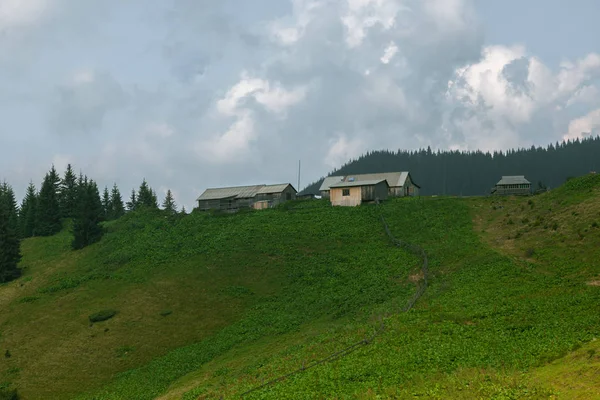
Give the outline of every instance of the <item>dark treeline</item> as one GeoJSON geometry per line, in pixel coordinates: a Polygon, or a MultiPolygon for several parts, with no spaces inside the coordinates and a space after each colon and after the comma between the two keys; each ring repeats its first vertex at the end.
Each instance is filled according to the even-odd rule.
{"type": "MultiPolygon", "coordinates": [[[[30,182],[25,195],[19,206],[12,188],[7,182],[0,183],[0,284],[17,278],[21,275],[17,265],[21,259],[20,244],[21,239],[37,236],[51,236],[61,231],[66,220],[72,220],[72,248],[76,251],[100,240],[103,234],[102,222],[118,219],[128,212],[141,209],[159,209],[157,194],[144,179],[138,190],[133,190],[129,201],[125,204],[116,183],[111,189],[105,187],[101,195],[96,182],[80,173],[77,177],[69,163],[62,177],[57,172],[53,166],[45,176],[38,192],[34,183],[30,182]]],[[[174,215],[179,213],[170,189],[162,205],[165,213],[174,215]]]]}
{"type": "MultiPolygon", "coordinates": [[[[421,187],[421,195],[487,195],[502,175],[525,175],[535,189],[541,184],[549,188],[560,186],[570,177],[579,176],[600,168],[600,136],[553,144],[545,148],[537,147],[492,153],[477,151],[470,152],[452,151],[433,152],[430,148],[417,151],[373,151],[347,163],[340,168],[331,172],[328,176],[399,171],[409,171],[415,182],[421,187]]],[[[318,194],[322,179],[304,188],[302,192],[318,194]]]]}

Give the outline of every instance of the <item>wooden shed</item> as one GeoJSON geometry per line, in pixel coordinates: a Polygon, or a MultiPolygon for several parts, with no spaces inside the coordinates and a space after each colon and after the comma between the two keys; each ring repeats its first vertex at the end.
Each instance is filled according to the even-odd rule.
{"type": "Polygon", "coordinates": [[[295,200],[297,195],[297,191],[289,182],[288,184],[266,185],[259,190],[254,199],[255,201],[253,207],[256,209],[264,209],[273,207],[286,201],[295,200]]]}
{"type": "Polygon", "coordinates": [[[389,185],[385,179],[381,179],[379,180],[370,180],[346,182],[341,182],[330,186],[329,191],[331,204],[334,206],[357,206],[365,202],[380,200],[384,200],[388,197],[389,185]]]}
{"type": "Polygon", "coordinates": [[[323,197],[330,197],[330,188],[339,183],[350,182],[379,181],[383,179],[387,181],[388,187],[388,196],[393,197],[418,196],[420,187],[413,180],[409,172],[405,171],[403,172],[369,173],[370,174],[358,174],[339,176],[331,176],[324,179],[319,189],[323,197]]]}
{"type": "Polygon", "coordinates": [[[286,184],[241,186],[235,187],[214,188],[206,189],[198,199],[198,209],[202,211],[212,210],[231,211],[235,211],[244,208],[251,208],[260,209],[269,208],[286,201],[296,199],[296,190],[290,183],[284,183],[286,184]]]}
{"type": "Polygon", "coordinates": [[[495,186],[490,193],[497,195],[527,195],[531,194],[531,183],[523,176],[502,176],[502,178],[495,186]]]}

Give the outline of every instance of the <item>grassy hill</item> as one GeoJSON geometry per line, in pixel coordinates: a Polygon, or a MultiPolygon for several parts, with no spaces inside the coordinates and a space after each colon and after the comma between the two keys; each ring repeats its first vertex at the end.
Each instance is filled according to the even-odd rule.
{"type": "Polygon", "coordinates": [[[390,200],[379,208],[367,205],[356,208],[331,208],[326,201],[297,202],[291,207],[232,215],[194,214],[172,220],[159,213],[133,213],[107,225],[108,232],[101,242],[76,253],[70,250],[68,230],[54,237],[29,239],[23,243],[23,278],[0,287],[0,350],[11,354],[0,361],[0,388],[17,388],[23,399],[184,399],[234,397],[370,336],[383,322],[386,328],[372,341],[337,361],[320,365],[248,394],[247,398],[462,398],[600,398],[600,345],[600,195],[600,177],[587,174],[545,194],[528,198],[431,198],[390,200]],[[429,257],[430,286],[412,311],[401,312],[420,280],[420,259],[389,242],[379,218],[382,212],[395,236],[425,248],[429,257]],[[90,314],[109,309],[118,313],[108,321],[89,323],[90,314]]]}

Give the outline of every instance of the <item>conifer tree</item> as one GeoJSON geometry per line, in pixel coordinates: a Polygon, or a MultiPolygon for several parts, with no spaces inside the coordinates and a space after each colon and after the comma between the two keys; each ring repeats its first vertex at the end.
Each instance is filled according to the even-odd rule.
{"type": "Polygon", "coordinates": [[[98,189],[96,183],[92,180],[88,181],[86,176],[78,187],[78,194],[77,201],[78,209],[73,225],[73,233],[74,237],[72,243],[72,248],[76,250],[83,248],[100,240],[103,234],[103,230],[100,224],[103,212],[103,208],[98,189]]]}
{"type": "Polygon", "coordinates": [[[113,186],[111,193],[111,206],[110,219],[117,219],[124,215],[125,211],[123,201],[119,190],[115,182],[113,186]]]}
{"type": "Polygon", "coordinates": [[[182,215],[187,215],[187,210],[186,212],[185,206],[182,206],[180,213],[182,215]]]}
{"type": "Polygon", "coordinates": [[[17,224],[14,220],[14,216],[17,212],[13,192],[11,200],[12,187],[5,183],[0,186],[0,283],[9,281],[18,278],[22,272],[18,268],[18,264],[21,258],[20,247],[20,242],[18,233],[17,224]]]}
{"type": "Polygon", "coordinates": [[[164,210],[171,214],[176,214],[177,212],[177,207],[172,194],[171,190],[169,189],[166,194],[165,200],[163,202],[162,206],[164,210]]]}
{"type": "Polygon", "coordinates": [[[58,187],[60,179],[53,165],[50,172],[46,174],[38,197],[36,217],[37,217],[35,236],[50,236],[59,232],[62,226],[60,217],[61,217],[60,207],[58,199],[58,187]]]}
{"type": "Polygon", "coordinates": [[[137,210],[138,202],[136,195],[135,189],[132,189],[131,195],[130,196],[130,200],[126,203],[127,209],[130,212],[135,210],[136,208],[137,210]]]}
{"type": "Polygon", "coordinates": [[[37,195],[35,185],[31,181],[28,187],[19,212],[20,234],[21,238],[28,238],[34,235],[36,221],[37,199],[37,195]]]}
{"type": "Polygon", "coordinates": [[[59,200],[61,211],[62,218],[73,218],[76,211],[77,191],[77,178],[74,172],[73,172],[71,164],[68,164],[64,176],[60,182],[59,191],[59,200]]]}
{"type": "Polygon", "coordinates": [[[145,179],[143,181],[138,191],[137,198],[137,205],[147,208],[158,209],[158,202],[157,197],[154,191],[150,188],[145,179]]]}
{"type": "Polygon", "coordinates": [[[19,221],[18,216],[19,212],[13,189],[5,180],[0,186],[0,201],[4,202],[8,213],[8,222],[11,229],[18,233],[19,229],[19,221]]]}
{"type": "Polygon", "coordinates": [[[105,186],[103,193],[102,200],[103,213],[102,214],[103,220],[107,221],[111,219],[112,209],[111,198],[107,187],[105,186]]]}

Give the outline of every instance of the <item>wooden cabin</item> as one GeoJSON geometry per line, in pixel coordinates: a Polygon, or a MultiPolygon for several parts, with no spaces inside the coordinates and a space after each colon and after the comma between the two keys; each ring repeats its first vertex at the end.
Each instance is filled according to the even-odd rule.
{"type": "Polygon", "coordinates": [[[198,205],[198,209],[202,211],[214,210],[227,211],[234,211],[245,208],[251,208],[260,209],[269,208],[286,201],[296,199],[296,190],[291,184],[266,185],[263,184],[259,185],[217,188],[209,188],[197,198],[198,205]]]}
{"type": "Polygon", "coordinates": [[[502,176],[502,178],[495,186],[492,190],[491,193],[495,195],[527,195],[531,194],[531,183],[523,176],[502,176]]]}
{"type": "Polygon", "coordinates": [[[388,191],[388,196],[391,197],[418,196],[420,187],[413,180],[409,172],[403,172],[376,173],[368,174],[359,174],[340,176],[331,176],[324,179],[319,189],[322,196],[326,198],[330,198],[330,188],[334,185],[345,182],[348,183],[353,182],[386,180],[389,188],[388,191]]]}
{"type": "Polygon", "coordinates": [[[384,200],[388,197],[389,189],[389,185],[385,179],[381,179],[377,180],[368,180],[348,182],[339,182],[329,187],[331,205],[335,206],[357,206],[363,203],[378,200],[384,200]]]}

